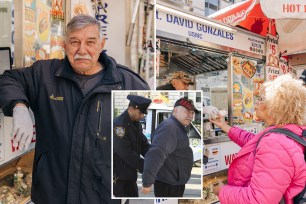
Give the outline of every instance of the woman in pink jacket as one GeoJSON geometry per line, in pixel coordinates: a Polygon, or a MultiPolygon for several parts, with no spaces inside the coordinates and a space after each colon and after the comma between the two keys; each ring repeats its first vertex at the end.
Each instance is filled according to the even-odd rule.
{"type": "Polygon", "coordinates": [[[302,81],[294,79],[289,75],[283,75],[272,81],[263,84],[260,96],[260,100],[256,101],[255,109],[257,117],[264,121],[267,128],[260,133],[256,134],[251,133],[236,127],[230,127],[225,121],[223,116],[219,113],[219,118],[211,121],[212,122],[226,132],[232,141],[239,145],[241,149],[228,169],[228,184],[224,186],[221,182],[215,189],[215,192],[219,197],[221,204],[276,204],[280,203],[283,197],[286,204],[293,204],[293,198],[304,189],[306,181],[306,165],[304,159],[304,147],[288,137],[279,133],[268,133],[257,143],[262,134],[268,130],[275,128],[286,128],[301,136],[303,129],[306,129],[306,87],[303,87],[302,81]]]}

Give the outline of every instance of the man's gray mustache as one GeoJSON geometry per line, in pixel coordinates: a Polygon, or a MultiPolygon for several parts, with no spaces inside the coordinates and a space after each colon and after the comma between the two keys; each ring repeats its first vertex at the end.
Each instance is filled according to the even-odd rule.
{"type": "Polygon", "coordinates": [[[75,55],[74,58],[74,60],[81,59],[86,59],[91,60],[91,56],[89,55],[83,55],[85,56],[79,55],[75,55]]]}

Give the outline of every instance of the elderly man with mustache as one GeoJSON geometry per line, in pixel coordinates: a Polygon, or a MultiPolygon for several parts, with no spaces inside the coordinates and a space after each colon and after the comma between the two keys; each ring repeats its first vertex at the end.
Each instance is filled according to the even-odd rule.
{"type": "Polygon", "coordinates": [[[35,62],[31,67],[6,71],[0,78],[0,106],[6,116],[13,116],[13,126],[12,137],[14,146],[26,150],[33,136],[33,124],[29,112],[30,107],[34,112],[36,127],[36,144],[33,168],[33,181],[31,198],[34,203],[55,204],[74,203],[85,204],[120,203],[120,200],[111,200],[111,90],[145,90],[149,89],[148,85],[136,74],[124,66],[117,64],[115,60],[102,51],[106,40],[102,36],[100,23],[90,16],[84,15],[78,15],[68,23],[65,44],[66,58],[62,60],[54,59],[35,62]]]}

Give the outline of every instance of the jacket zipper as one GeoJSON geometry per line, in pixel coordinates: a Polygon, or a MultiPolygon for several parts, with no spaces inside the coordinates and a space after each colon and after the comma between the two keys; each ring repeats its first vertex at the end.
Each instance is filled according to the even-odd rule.
{"type": "MultiPolygon", "coordinates": [[[[88,114],[89,107],[87,103],[87,105],[85,109],[86,109],[85,114],[85,118],[87,118],[88,114]]],[[[80,194],[81,190],[81,186],[80,184],[79,187],[79,193],[78,198],[79,196],[79,202],[77,203],[81,203],[80,202],[81,198],[80,200],[81,192],[80,194]]],[[[82,145],[81,152],[81,154],[82,156],[84,151],[84,145],[82,145]]],[[[80,166],[82,167],[83,165],[83,156],[81,158],[80,166]]],[[[81,184],[81,180],[83,172],[82,173],[82,169],[81,168],[80,183],[81,184]]],[[[82,140],[82,144],[85,144],[84,143],[85,138],[83,136],[82,140]]]]}
{"type": "Polygon", "coordinates": [[[100,136],[101,127],[102,119],[102,103],[103,102],[99,101],[97,103],[97,112],[99,112],[98,125],[98,127],[96,135],[97,137],[96,136],[96,140],[95,144],[96,142],[96,147],[98,147],[100,136]]]}
{"type": "MultiPolygon", "coordinates": [[[[97,93],[108,93],[109,91],[108,92],[104,91],[94,91],[90,93],[84,98],[86,99],[83,99],[82,103],[79,108],[77,112],[78,117],[80,117],[80,114],[81,108],[85,102],[89,100],[91,96],[97,93]]],[[[74,126],[73,131],[73,135],[75,135],[76,128],[75,127],[76,124],[79,123],[79,120],[76,120],[74,126]]],[[[84,139],[82,143],[81,155],[83,155],[84,149],[84,139]]],[[[110,85],[120,84],[122,83],[115,83],[111,84],[100,84],[103,85],[110,85]]],[[[80,166],[84,165],[83,164],[83,157],[82,157],[80,162],[80,166]]],[[[86,117],[85,115],[86,119],[88,115],[87,113],[89,108],[88,109],[88,105],[86,108],[86,117]]],[[[100,109],[102,106],[101,101],[98,107],[100,106],[100,109]]],[[[99,117],[99,121],[102,116],[102,112],[99,117]]],[[[118,88],[119,89],[121,89],[121,86],[119,85],[118,88]]],[[[98,144],[98,140],[96,140],[96,145],[98,144]]],[[[81,186],[80,184],[79,191],[79,192],[82,191],[80,190],[81,186]]],[[[79,201],[80,199],[80,192],[79,194],[79,201]]],[[[81,175],[80,177],[80,182],[81,180],[81,175]]],[[[98,128],[99,130],[99,127],[98,128]]],[[[106,138],[105,139],[106,141],[106,138]]],[[[69,172],[70,174],[70,171],[69,172]]],[[[82,175],[82,172],[81,173],[82,175]]]]}

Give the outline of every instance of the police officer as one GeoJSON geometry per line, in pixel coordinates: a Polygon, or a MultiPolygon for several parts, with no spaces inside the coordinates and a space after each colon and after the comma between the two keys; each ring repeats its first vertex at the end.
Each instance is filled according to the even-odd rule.
{"type": "Polygon", "coordinates": [[[142,173],[144,163],[144,159],[139,156],[141,155],[144,157],[150,146],[145,136],[142,132],[142,127],[139,120],[143,118],[145,113],[147,115],[147,109],[151,102],[151,100],[141,96],[133,95],[128,95],[127,97],[130,101],[128,109],[124,111],[121,115],[115,118],[113,123],[114,131],[114,135],[113,140],[114,144],[113,148],[114,156],[114,168],[113,166],[114,174],[114,178],[113,192],[116,197],[138,197],[137,176],[137,172],[142,173]]]}

